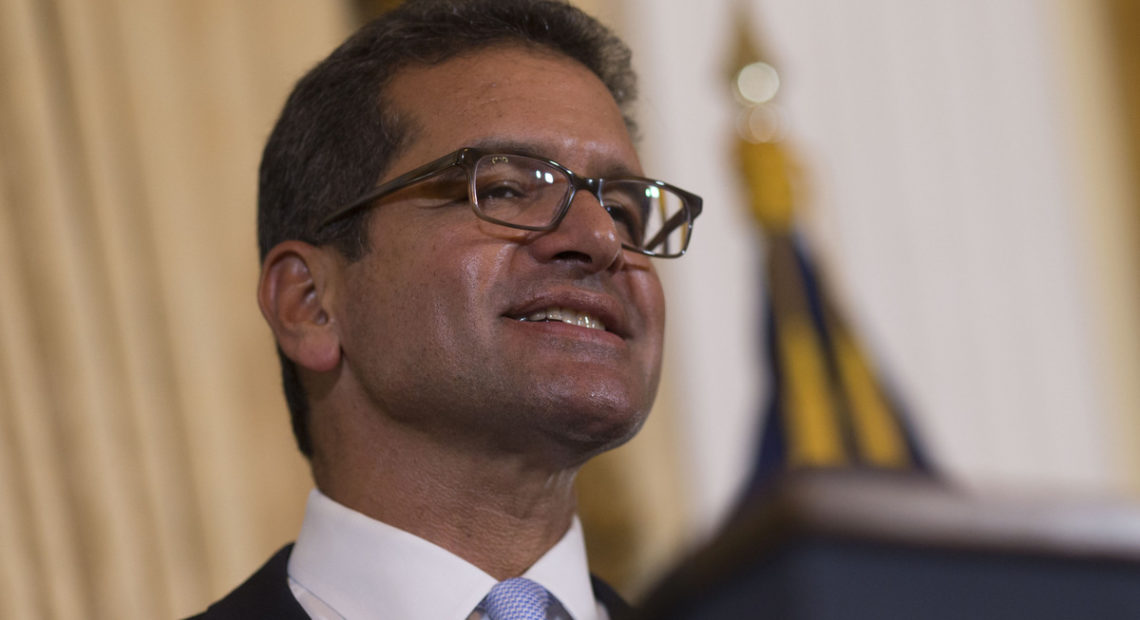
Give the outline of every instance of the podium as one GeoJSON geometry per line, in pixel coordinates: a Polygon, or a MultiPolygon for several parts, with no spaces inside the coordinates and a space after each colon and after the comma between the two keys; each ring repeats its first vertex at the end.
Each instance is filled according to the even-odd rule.
{"type": "Polygon", "coordinates": [[[664,620],[780,619],[794,620],[1091,619],[1140,618],[1140,508],[1132,504],[1018,500],[972,495],[928,479],[886,473],[822,471],[789,476],[747,508],[706,547],[695,553],[650,593],[637,619],[664,620]]]}

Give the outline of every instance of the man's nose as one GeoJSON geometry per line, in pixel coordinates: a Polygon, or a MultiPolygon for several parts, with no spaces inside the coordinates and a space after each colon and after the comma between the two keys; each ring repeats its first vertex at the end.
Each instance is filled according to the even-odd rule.
{"type": "Polygon", "coordinates": [[[624,264],[625,256],[615,222],[596,196],[589,191],[579,190],[575,194],[563,219],[555,230],[540,234],[531,244],[531,250],[539,261],[559,261],[572,263],[591,272],[596,272],[608,269],[617,270],[624,264]]]}

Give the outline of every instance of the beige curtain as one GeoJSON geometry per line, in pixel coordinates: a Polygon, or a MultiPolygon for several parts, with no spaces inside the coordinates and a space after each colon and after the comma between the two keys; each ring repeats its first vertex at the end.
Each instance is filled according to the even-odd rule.
{"type": "MultiPolygon", "coordinates": [[[[1113,87],[1109,93],[1118,97],[1116,116],[1111,120],[1118,120],[1123,130],[1115,173],[1123,186],[1116,204],[1116,224],[1124,230],[1112,237],[1123,239],[1123,248],[1112,256],[1121,255],[1123,263],[1111,288],[1117,297],[1107,301],[1119,311],[1112,313],[1116,341],[1113,349],[1121,426],[1125,431],[1121,451],[1130,457],[1124,462],[1131,472],[1131,489],[1136,496],[1140,496],[1140,389],[1136,379],[1140,374],[1140,319],[1133,310],[1140,309],[1140,234],[1140,4],[1134,0],[1104,0],[1103,19],[1107,24],[1111,76],[1113,87]]],[[[1099,173],[1094,182],[1101,181],[1099,173]]]]}
{"type": "Polygon", "coordinates": [[[256,170],[261,145],[292,81],[344,36],[350,19],[339,3],[320,0],[0,0],[0,618],[158,618],[189,614],[237,583],[279,544],[295,535],[309,482],[306,466],[292,446],[269,334],[257,314],[254,293],[257,269],[254,229],[256,170]]]}

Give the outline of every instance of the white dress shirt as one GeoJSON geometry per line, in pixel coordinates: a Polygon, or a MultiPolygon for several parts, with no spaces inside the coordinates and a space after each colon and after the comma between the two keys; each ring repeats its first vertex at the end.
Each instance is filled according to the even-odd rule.
{"type": "MultiPolygon", "coordinates": [[[[497,580],[467,561],[430,542],[341,505],[314,489],[309,495],[304,522],[288,562],[289,588],[310,617],[322,620],[462,620],[483,617],[474,610],[497,580]]],[[[573,620],[608,620],[608,613],[593,596],[580,521],[575,517],[567,533],[523,575],[545,587],[558,601],[573,620]]]]}

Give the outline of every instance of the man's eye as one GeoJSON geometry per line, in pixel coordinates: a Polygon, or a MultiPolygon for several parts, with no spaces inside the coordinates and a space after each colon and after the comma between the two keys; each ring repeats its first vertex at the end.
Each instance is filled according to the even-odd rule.
{"type": "Polygon", "coordinates": [[[499,183],[491,185],[479,187],[477,197],[481,202],[485,201],[504,200],[516,200],[524,198],[527,194],[526,190],[517,184],[507,183],[499,183]]]}
{"type": "Polygon", "coordinates": [[[619,234],[625,241],[636,244],[641,242],[644,232],[642,228],[641,218],[637,216],[635,211],[623,205],[611,202],[607,202],[605,206],[607,211],[616,224],[619,234]]]}

